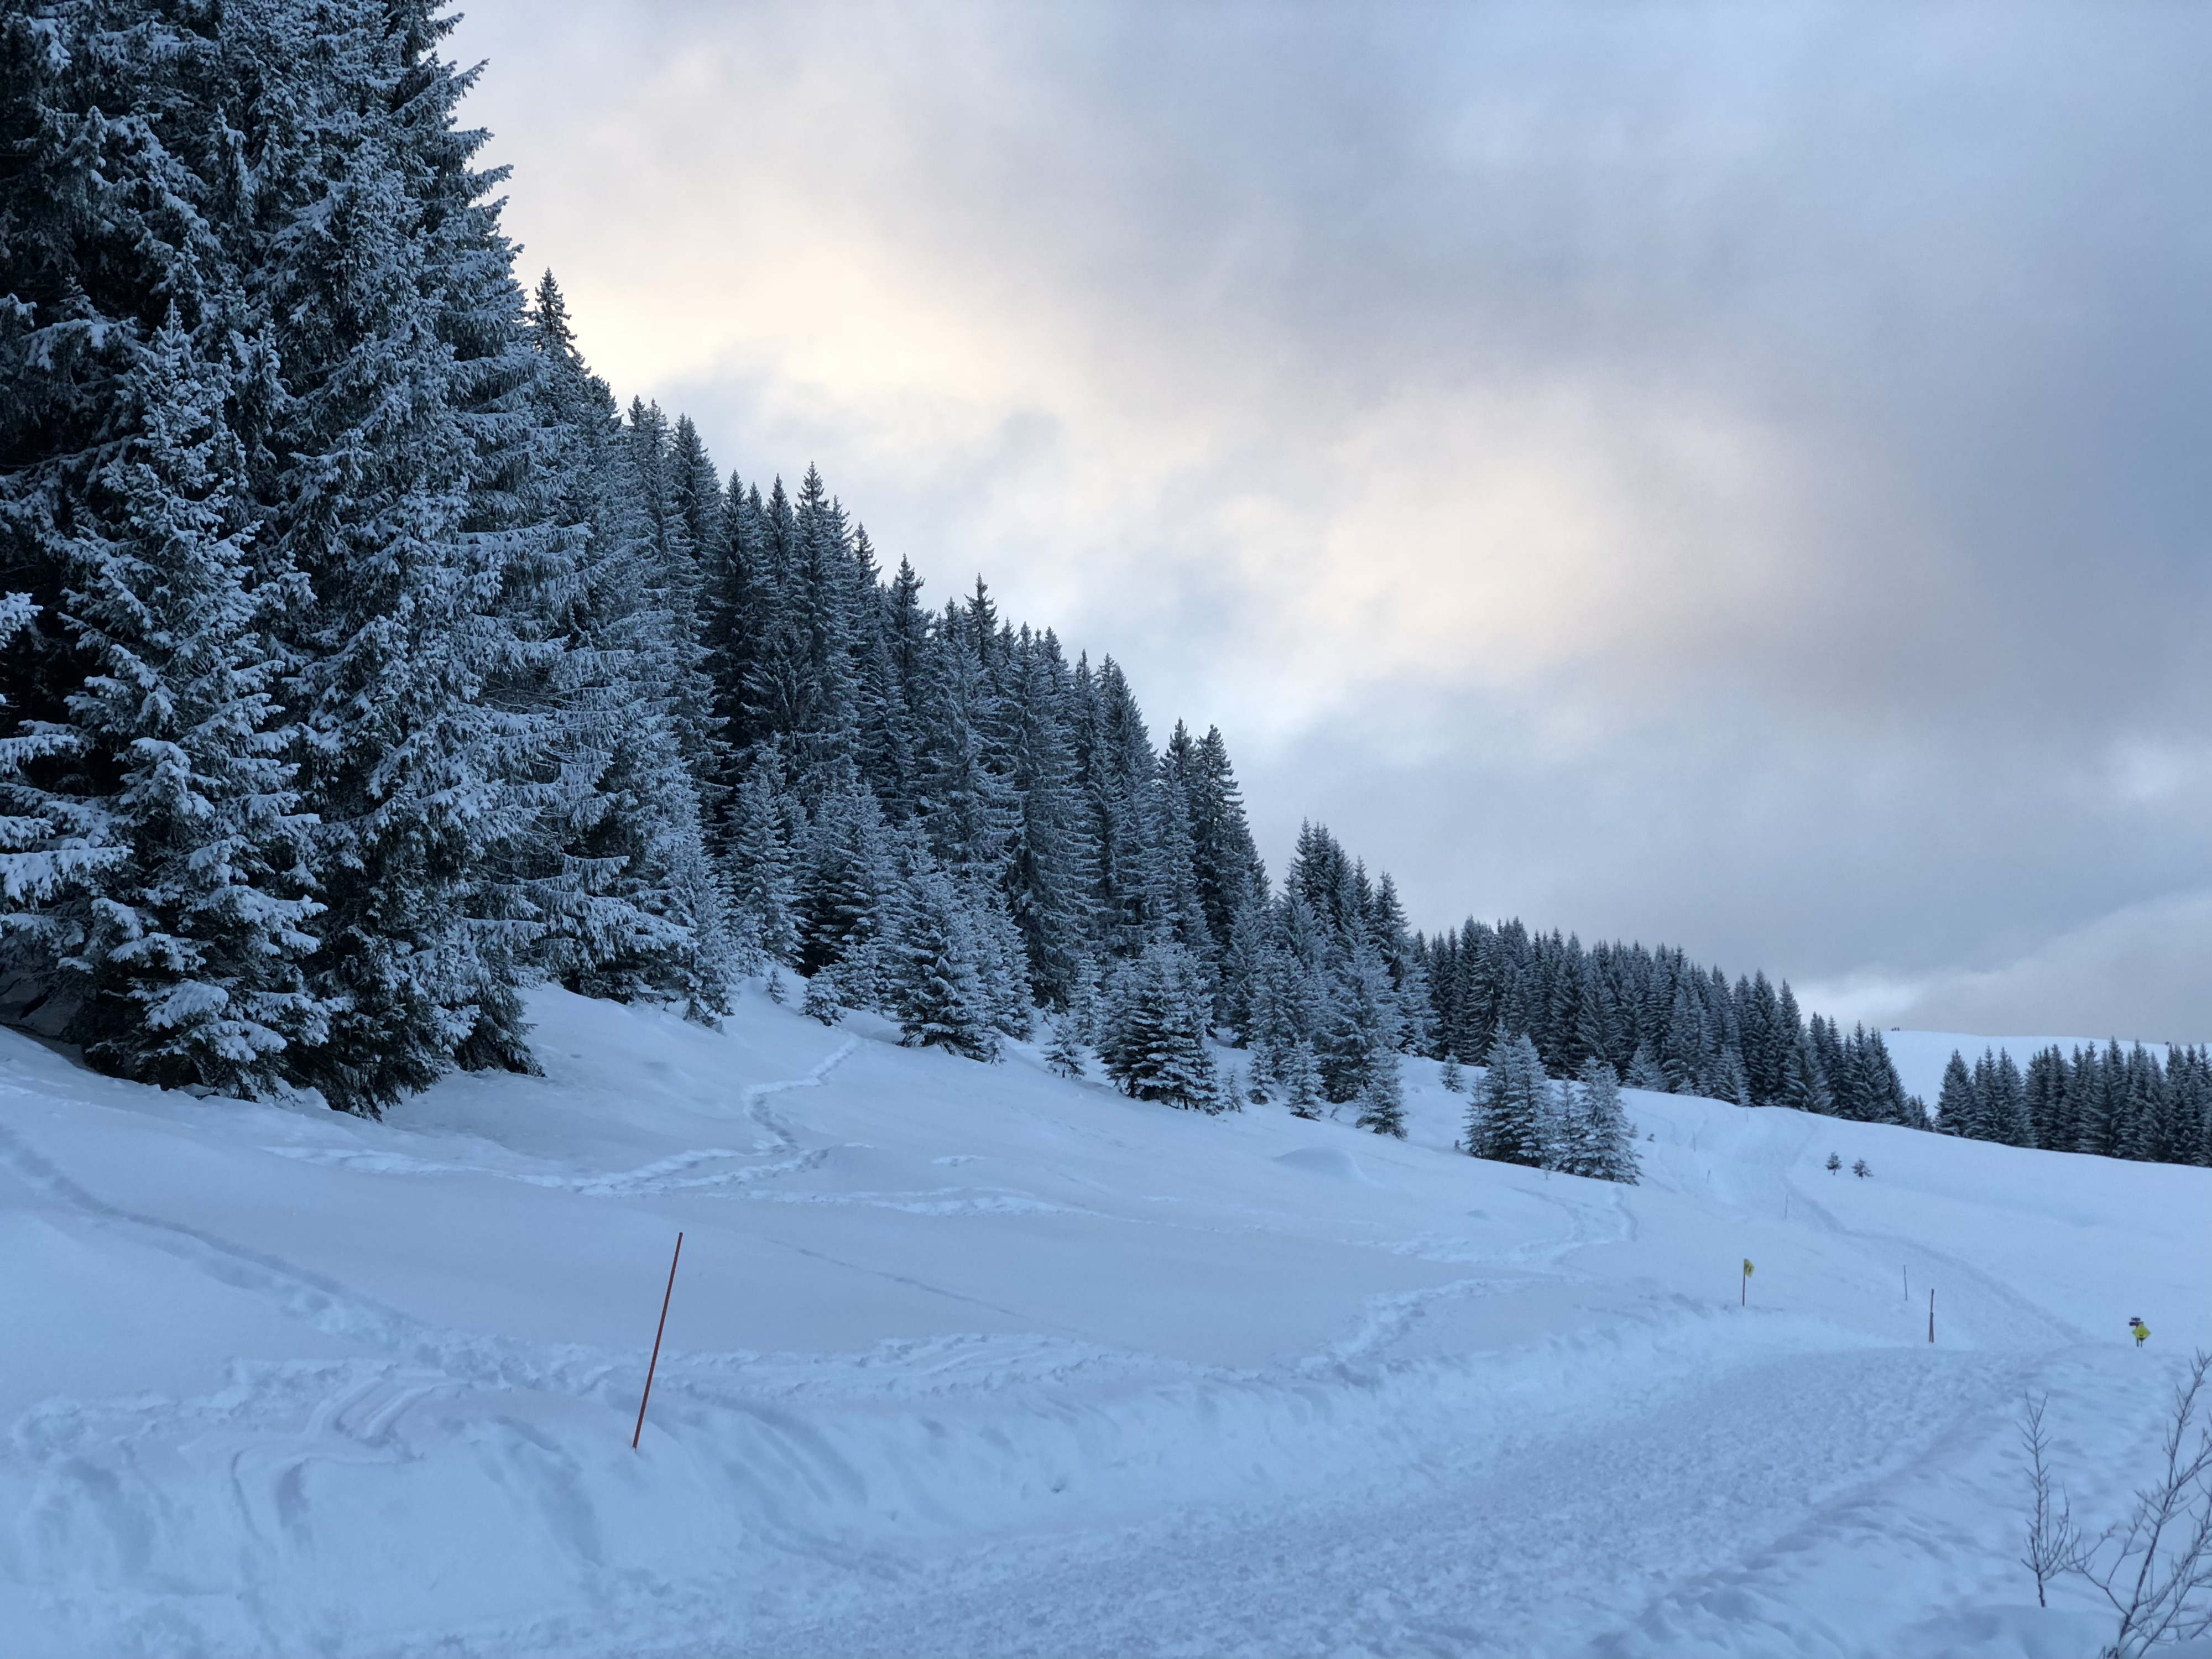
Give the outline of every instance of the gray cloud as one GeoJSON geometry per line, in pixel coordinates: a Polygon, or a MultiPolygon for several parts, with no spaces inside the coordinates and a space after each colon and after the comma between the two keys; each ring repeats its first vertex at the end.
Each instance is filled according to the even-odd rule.
{"type": "MultiPolygon", "coordinates": [[[[1431,926],[1470,909],[1649,938],[1893,998],[1942,994],[1988,1024],[2110,1026],[2111,963],[2063,940],[2141,939],[2143,958],[2212,963],[2185,895],[2212,876],[2212,687],[2202,647],[2212,615],[2212,244],[2199,177],[2212,124],[2201,80],[2212,16],[2199,7],[531,7],[481,0],[459,43],[495,60],[477,110],[517,169],[511,225],[568,283],[595,359],[621,386],[691,410],[725,461],[763,471],[818,462],[889,553],[910,553],[941,597],[983,570],[1011,606],[1129,665],[1156,718],[1221,721],[1273,846],[1310,811],[1396,872],[1431,926]]],[[[2161,1033],[2212,1036],[2203,972],[2127,980],[2161,1033]]]]}

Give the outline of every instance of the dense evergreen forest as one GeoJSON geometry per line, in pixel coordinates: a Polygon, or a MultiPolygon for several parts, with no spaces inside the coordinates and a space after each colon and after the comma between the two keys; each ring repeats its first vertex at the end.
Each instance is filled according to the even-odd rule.
{"type": "MultiPolygon", "coordinates": [[[[1303,1113],[1356,1103],[1363,1125],[1396,1132],[1401,1055],[1498,1065],[1471,1151],[1624,1176],[1615,1082],[1928,1127],[1876,1034],[1802,1014],[1787,985],[1728,977],[1668,949],[1580,944],[1509,924],[1415,933],[1392,884],[1310,823],[1279,884],[1262,867],[1220,732],[1153,734],[1121,669],[1001,616],[983,582],[939,605],[903,559],[892,569],[811,468],[795,487],[719,471],[691,422],[615,397],[586,365],[551,274],[525,295],[462,102],[471,78],[437,56],[447,25],[428,0],[65,0],[8,9],[0,54],[0,658],[3,1018],[75,1045],[100,1070],[167,1086],[257,1097],[302,1091],[372,1115],[454,1067],[531,1066],[519,990],[548,978],[592,996],[664,1001],[711,1021],[742,982],[780,996],[798,974],[809,1012],[880,1010],[910,1041],[991,1060],[1007,1040],[1038,1038],[1064,1071],[1097,1063],[1129,1093],[1215,1111],[1271,1100],[1303,1113]],[[1223,1076],[1208,1038],[1224,1032],[1252,1053],[1247,1074],[1223,1076]],[[1553,1126],[1516,1140],[1511,1101],[1553,1126]]],[[[1941,1103],[1947,1130],[2130,1156],[2206,1162],[2212,1116],[2204,1055],[2122,1058],[2033,1070],[2018,1109],[1996,1072],[1941,1103]]]]}

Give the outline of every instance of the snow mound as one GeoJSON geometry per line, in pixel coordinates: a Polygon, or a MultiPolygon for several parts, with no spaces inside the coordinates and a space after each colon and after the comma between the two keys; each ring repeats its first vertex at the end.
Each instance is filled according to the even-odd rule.
{"type": "Polygon", "coordinates": [[[1330,1179],[1370,1185],[1378,1184],[1367,1176],[1354,1156],[1338,1147],[1303,1147],[1276,1155],[1273,1162],[1330,1179]]]}

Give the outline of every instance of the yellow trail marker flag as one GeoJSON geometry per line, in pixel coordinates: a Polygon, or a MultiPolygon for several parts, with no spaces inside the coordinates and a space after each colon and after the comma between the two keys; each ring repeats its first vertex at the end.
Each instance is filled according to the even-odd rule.
{"type": "Polygon", "coordinates": [[[1742,1275],[1740,1291],[1740,1305],[1747,1305],[1747,1283],[1754,1270],[1753,1265],[1750,1259],[1745,1258],[1742,1263],[1742,1275]]]}

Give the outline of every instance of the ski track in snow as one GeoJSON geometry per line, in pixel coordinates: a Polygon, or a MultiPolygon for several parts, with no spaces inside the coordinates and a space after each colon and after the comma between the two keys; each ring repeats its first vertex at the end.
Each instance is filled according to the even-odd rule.
{"type": "Polygon", "coordinates": [[[1765,1553],[1787,1553],[1795,1536],[1827,1539],[1839,1525],[1884,1531],[1892,1517],[1883,1495],[1901,1473],[2014,1397],[2014,1368],[1983,1360],[1931,1368],[1869,1354],[1844,1363],[1778,1361],[1673,1389],[1601,1428],[1559,1424],[1482,1443],[1480,1424],[1456,1456],[1405,1474],[1402,1486],[1280,1507],[1189,1510],[1169,1524],[1000,1550],[934,1565],[927,1592],[832,1617],[767,1624],[744,1639],[701,1653],[899,1655],[1220,1654],[1472,1655],[1859,1651],[1844,1635],[1807,1647],[1801,1621],[1776,1620],[1747,1645],[1737,1620],[1709,1616],[1737,1579],[1759,1580],[1757,1566],[1710,1574],[1747,1535],[1773,1540],[1765,1553]]]}
{"type": "MultiPolygon", "coordinates": [[[[1813,1237],[1941,1274],[1979,1346],[1955,1352],[1650,1290],[1602,1322],[1468,1351],[1455,1334],[1486,1307],[1605,1292],[1620,1281],[1577,1261],[1663,1248],[1625,1188],[1501,1172],[1483,1176],[1518,1220],[1491,1241],[1347,1210],[1326,1238],[1342,1253],[1476,1273],[1361,1296],[1335,1335],[1255,1367],[1173,1358],[1115,1345],[948,1274],[817,1232],[763,1240],[795,1258],[1011,1328],[885,1340],[857,1352],[665,1352],[642,1454],[626,1445],[645,1350],[544,1343],[445,1328],[222,1231],[105,1200],[25,1129],[0,1121],[0,1176],[123,1249],[148,1251],[357,1351],[345,1358],[234,1363],[228,1387],[198,1397],[46,1398],[0,1442],[0,1626],[88,1633],[56,1654],[1279,1655],[2021,1653],[2021,1632],[2075,1630],[1977,1610],[2007,1578],[2014,1410],[2024,1389],[2049,1388],[2076,1453],[2136,1447],[2149,1417],[2112,1408],[2109,1370],[2081,1357],[2082,1328],[1952,1249],[1840,1210],[1858,1194],[1797,1178],[1838,1128],[1775,1115],[1692,1125],[1687,1141],[1646,1151],[1725,1210],[1753,1218],[1783,1208],[1813,1237]],[[1865,1586],[1917,1586],[1926,1617],[1868,1625],[1865,1586]],[[383,1512],[451,1515],[456,1531],[415,1539],[376,1531],[383,1512]]],[[[1305,1200],[1132,1192],[1042,1154],[1035,1167],[1100,1196],[1093,1208],[996,1186],[820,1190],[786,1184],[870,1146],[801,1131],[769,1102],[823,1085],[861,1046],[854,1036],[799,1076],[744,1086],[733,1104],[761,1137],[751,1152],[697,1146],[606,1174],[503,1168],[362,1146],[260,1146],[342,1176],[496,1180],[611,1201],[684,1194],[818,1212],[941,1218],[944,1224],[1106,1225],[1116,1237],[1310,1243],[1305,1200]]],[[[1125,1153],[1132,1131],[1012,1098],[1006,1119],[1046,1142],[1125,1153]]],[[[1287,1166],[1385,1195],[1397,1189],[1334,1150],[1287,1166]]],[[[7,1083],[0,1103],[43,1097],[7,1083]]]]}

